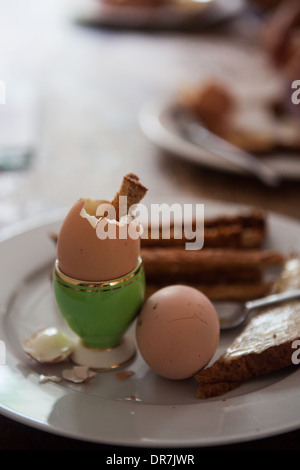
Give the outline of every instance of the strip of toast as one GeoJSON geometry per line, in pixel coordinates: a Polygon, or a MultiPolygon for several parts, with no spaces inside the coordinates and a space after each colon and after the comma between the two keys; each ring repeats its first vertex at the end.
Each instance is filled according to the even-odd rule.
{"type": "MultiPolygon", "coordinates": [[[[271,283],[266,281],[258,282],[232,282],[224,283],[216,283],[188,284],[204,294],[213,301],[245,301],[263,297],[270,293],[271,283]]],[[[170,284],[162,282],[155,284],[147,283],[146,290],[146,297],[148,297],[163,287],[165,287],[170,284]]]]}
{"type": "MultiPolygon", "coordinates": [[[[204,244],[205,248],[217,247],[230,248],[260,248],[264,241],[266,233],[266,215],[264,211],[259,209],[254,209],[248,212],[243,212],[236,214],[229,214],[206,217],[203,222],[204,244]]],[[[185,236],[185,228],[183,223],[174,223],[174,221],[170,221],[170,230],[165,238],[162,225],[156,227],[150,226],[144,233],[142,239],[142,247],[171,247],[182,246],[188,241],[192,242],[193,240],[187,240],[185,236]]],[[[191,228],[194,234],[198,227],[197,222],[194,218],[191,223],[191,228]]]]}
{"type": "MultiPolygon", "coordinates": [[[[195,395],[200,398],[206,398],[218,395],[227,387],[219,385],[225,383],[232,384],[232,388],[245,381],[292,365],[293,342],[300,339],[300,300],[294,300],[276,306],[265,308],[257,315],[252,318],[244,329],[216,362],[210,366],[198,372],[195,377],[199,385],[195,395]]],[[[292,257],[286,261],[282,274],[272,289],[272,293],[286,291],[300,287],[300,257],[292,257]]]]}
{"type": "MultiPolygon", "coordinates": [[[[235,225],[221,225],[214,227],[205,227],[203,232],[204,234],[204,248],[217,248],[221,247],[232,248],[260,248],[264,240],[264,232],[259,228],[245,228],[242,226],[237,224],[235,225]]],[[[196,239],[187,239],[181,231],[176,231],[176,227],[171,227],[167,237],[164,238],[162,228],[158,233],[158,237],[156,238],[151,235],[151,233],[145,234],[142,239],[142,247],[170,247],[183,246],[187,242],[192,242],[196,239]]]]}
{"type": "Polygon", "coordinates": [[[221,272],[236,272],[240,270],[265,269],[269,267],[282,266],[284,262],[284,258],[281,253],[271,250],[252,250],[218,249],[186,250],[182,247],[168,248],[158,247],[160,248],[146,248],[142,249],[142,256],[147,278],[150,282],[158,279],[162,279],[174,282],[180,276],[181,279],[191,279],[193,276],[197,283],[197,275],[202,276],[207,274],[208,278],[211,272],[216,273],[216,277],[221,272]]]}
{"type": "Polygon", "coordinates": [[[123,177],[121,186],[119,190],[113,199],[112,204],[115,208],[116,212],[116,219],[119,220],[120,214],[127,215],[130,208],[132,206],[139,203],[145,195],[147,191],[147,188],[141,184],[139,179],[134,173],[130,173],[123,177]],[[122,196],[126,196],[125,203],[125,207],[121,207],[122,202],[122,196]]]}

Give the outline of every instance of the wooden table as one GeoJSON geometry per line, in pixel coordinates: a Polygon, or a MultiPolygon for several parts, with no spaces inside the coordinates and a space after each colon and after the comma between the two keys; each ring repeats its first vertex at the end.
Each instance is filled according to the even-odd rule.
{"type": "MultiPolygon", "coordinates": [[[[252,17],[244,16],[237,21],[200,32],[160,31],[140,31],[103,28],[90,28],[74,23],[70,1],[0,0],[0,56],[3,60],[0,72],[7,87],[16,82],[28,83],[38,100],[38,134],[36,154],[26,170],[0,173],[0,228],[56,208],[67,207],[81,196],[111,198],[125,173],[135,172],[149,189],[150,197],[197,197],[201,203],[208,199],[258,206],[300,219],[300,182],[284,182],[279,189],[270,189],[251,178],[204,169],[161,151],[142,134],[136,117],[144,102],[154,97],[167,97],[187,84],[218,74],[228,80],[239,75],[241,80],[250,83],[257,78],[256,67],[267,59],[256,46],[253,36],[257,24],[252,17]],[[239,63],[247,58],[248,69],[240,70],[239,63]]],[[[106,455],[127,450],[119,449],[48,434],[0,416],[0,449],[19,450],[27,449],[42,450],[59,449],[100,450],[106,455]]],[[[225,446],[225,450],[248,449],[299,449],[300,432],[296,431],[288,434],[251,442],[225,446]]],[[[199,450],[191,448],[189,453],[196,454],[199,450]]]]}

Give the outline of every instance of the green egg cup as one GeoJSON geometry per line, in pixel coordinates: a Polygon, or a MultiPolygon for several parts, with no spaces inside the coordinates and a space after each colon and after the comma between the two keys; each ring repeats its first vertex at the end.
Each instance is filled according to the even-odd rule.
{"type": "Polygon", "coordinates": [[[95,350],[108,350],[122,345],[124,335],[138,314],[143,304],[145,292],[145,276],[141,257],[137,266],[131,273],[117,279],[103,282],[90,282],[73,279],[60,272],[57,259],[53,271],[53,287],[58,308],[63,318],[72,331],[78,336],[83,347],[95,350]]]}

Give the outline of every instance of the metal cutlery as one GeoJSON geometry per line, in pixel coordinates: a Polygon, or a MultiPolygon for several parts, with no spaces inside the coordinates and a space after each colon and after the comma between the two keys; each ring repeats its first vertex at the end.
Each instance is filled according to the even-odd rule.
{"type": "Polygon", "coordinates": [[[174,108],[173,113],[173,120],[176,127],[183,137],[188,140],[234,165],[235,165],[257,177],[261,181],[265,184],[272,187],[276,187],[280,185],[281,179],[278,173],[268,165],[253,155],[233,145],[207,129],[194,119],[189,113],[178,108],[174,108]]]}
{"type": "Polygon", "coordinates": [[[263,298],[248,301],[244,304],[233,302],[215,302],[214,304],[220,319],[220,326],[221,330],[227,330],[239,326],[246,321],[250,314],[259,309],[265,307],[279,304],[285,302],[297,299],[300,299],[300,289],[292,290],[270,295],[263,298]],[[232,313],[228,315],[228,309],[232,313]]]}

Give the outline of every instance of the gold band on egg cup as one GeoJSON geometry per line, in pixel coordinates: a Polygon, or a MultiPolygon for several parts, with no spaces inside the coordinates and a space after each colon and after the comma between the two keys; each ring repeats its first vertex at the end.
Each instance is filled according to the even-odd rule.
{"type": "Polygon", "coordinates": [[[144,269],[141,257],[138,257],[138,264],[136,268],[125,276],[116,279],[103,281],[89,281],[79,280],[71,277],[65,274],[60,270],[59,265],[59,260],[56,258],[54,268],[57,282],[59,282],[68,287],[75,290],[80,290],[92,292],[96,292],[100,290],[111,290],[124,287],[125,283],[127,286],[130,282],[134,282],[138,278],[144,274],[144,269]]]}

